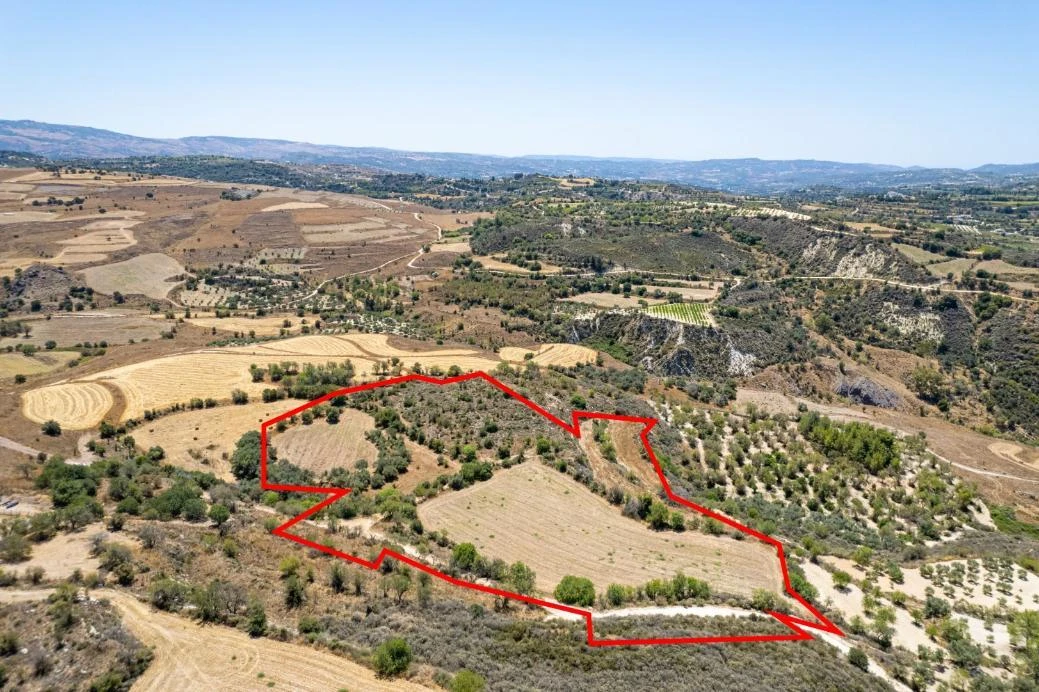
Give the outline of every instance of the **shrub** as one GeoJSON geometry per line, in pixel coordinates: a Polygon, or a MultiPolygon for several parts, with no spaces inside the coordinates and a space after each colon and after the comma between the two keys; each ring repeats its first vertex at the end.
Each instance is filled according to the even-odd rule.
{"type": "Polygon", "coordinates": [[[462,669],[456,674],[452,680],[449,688],[451,692],[482,692],[486,686],[486,681],[484,677],[472,671],[466,669],[462,669]]]}
{"type": "Polygon", "coordinates": [[[267,620],[263,604],[254,598],[248,605],[246,616],[246,630],[250,636],[255,637],[263,636],[267,630],[267,620]]]}
{"type": "Polygon", "coordinates": [[[869,661],[867,656],[861,648],[857,647],[852,647],[848,653],[848,659],[850,663],[864,671],[867,671],[869,667],[869,661]]]}
{"type": "Polygon", "coordinates": [[[60,424],[56,421],[52,420],[48,420],[40,427],[43,433],[49,436],[56,437],[61,435],[62,430],[60,424]]]}
{"type": "Polygon", "coordinates": [[[392,638],[385,642],[376,649],[373,655],[372,662],[377,674],[383,677],[390,677],[398,675],[406,671],[412,659],[412,652],[407,642],[401,638],[392,638]]]}
{"type": "Polygon", "coordinates": [[[554,591],[555,598],[562,603],[572,605],[591,606],[595,600],[595,592],[593,583],[588,578],[567,575],[559,582],[554,591]]]}

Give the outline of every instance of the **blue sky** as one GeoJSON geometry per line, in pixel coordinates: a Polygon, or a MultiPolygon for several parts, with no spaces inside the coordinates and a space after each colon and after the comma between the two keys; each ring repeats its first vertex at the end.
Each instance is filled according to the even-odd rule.
{"type": "Polygon", "coordinates": [[[331,144],[516,155],[548,153],[693,159],[742,157],[824,159],[931,166],[1039,162],[1039,2],[898,2],[848,0],[829,2],[503,2],[205,2],[150,3],[114,1],[73,5],[35,0],[4,7],[0,62],[0,117],[96,126],[142,136],[168,137],[213,134],[291,139],[331,144]]]}

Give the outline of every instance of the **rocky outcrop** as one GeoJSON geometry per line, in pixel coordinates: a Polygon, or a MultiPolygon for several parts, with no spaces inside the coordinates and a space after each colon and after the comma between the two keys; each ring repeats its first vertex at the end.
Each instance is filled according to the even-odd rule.
{"type": "Polygon", "coordinates": [[[867,378],[861,376],[850,378],[841,375],[834,388],[835,393],[849,399],[858,404],[890,409],[898,408],[902,401],[901,397],[893,391],[867,378]]]}
{"type": "Polygon", "coordinates": [[[686,376],[708,379],[726,378],[732,372],[734,352],[738,361],[737,366],[742,369],[748,368],[753,359],[734,349],[728,336],[717,329],[684,324],[631,311],[604,311],[576,318],[571,324],[569,338],[574,342],[589,340],[607,340],[619,344],[631,354],[632,364],[639,365],[648,371],[659,375],[686,376]]]}

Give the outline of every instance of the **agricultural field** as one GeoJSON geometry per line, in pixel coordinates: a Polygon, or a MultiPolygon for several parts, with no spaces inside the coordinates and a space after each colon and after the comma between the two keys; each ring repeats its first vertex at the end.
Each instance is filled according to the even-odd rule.
{"type": "Polygon", "coordinates": [[[293,407],[297,403],[292,401],[280,401],[269,403],[251,403],[179,412],[146,422],[134,429],[134,438],[143,448],[162,447],[168,462],[184,469],[212,473],[221,479],[232,479],[229,459],[234,450],[235,442],[246,432],[259,429],[262,422],[268,420],[293,407]]]}
{"type": "Polygon", "coordinates": [[[677,571],[707,581],[714,590],[749,596],[757,587],[782,592],[778,563],[772,550],[762,544],[693,532],[657,533],[640,523],[624,517],[606,501],[572,479],[533,460],[495,474],[491,480],[419,505],[419,516],[427,527],[445,532],[452,541],[473,543],[481,554],[511,562],[519,560],[535,569],[539,588],[549,593],[566,574],[590,577],[601,591],[610,583],[637,586],[656,578],[670,579],[677,571]]]}
{"type": "Polygon", "coordinates": [[[154,648],[155,659],[134,686],[135,690],[158,692],[177,686],[214,689],[256,690],[285,689],[322,691],[332,689],[360,689],[377,691],[424,690],[429,688],[406,681],[378,679],[372,670],[344,658],[303,645],[250,637],[246,633],[227,627],[202,626],[186,618],[160,612],[124,593],[101,593],[101,597],[108,597],[123,616],[127,627],[145,644],[154,648]]]}
{"type": "Polygon", "coordinates": [[[9,379],[19,375],[31,376],[50,372],[65,366],[71,361],[78,358],[78,353],[67,351],[42,351],[30,356],[20,353],[0,353],[0,379],[9,379]]]}
{"type": "Polygon", "coordinates": [[[976,261],[968,258],[959,258],[942,262],[927,265],[926,270],[933,276],[944,278],[947,274],[952,273],[954,277],[961,277],[965,271],[972,269],[976,261]]]}
{"type": "MultiPolygon", "coordinates": [[[[574,409],[656,419],[650,438],[675,493],[782,541],[793,584],[847,635],[753,651],[763,670],[802,671],[790,650],[826,662],[821,678],[795,678],[811,689],[865,689],[893,680],[928,692],[1014,678],[1030,661],[1009,633],[1039,596],[1036,488],[1039,479],[1034,361],[1036,244],[1020,233],[1024,217],[975,209],[977,233],[955,230],[967,195],[934,189],[916,198],[852,194],[843,201],[805,190],[799,214],[767,201],[678,185],[537,176],[460,181],[228,158],[111,160],[110,169],[0,170],[0,478],[4,497],[20,501],[3,512],[2,570],[20,581],[0,594],[58,588],[66,579],[107,598],[141,642],[161,644],[136,688],[161,689],[179,680],[220,689],[451,687],[461,666],[476,669],[492,689],[550,689],[562,660],[587,689],[676,688],[676,677],[644,678],[654,662],[705,671],[717,649],[674,647],[603,653],[583,646],[583,625],[432,579],[396,560],[370,571],[287,542],[270,531],[310,507],[315,498],[259,487],[257,435],[260,423],[336,389],[414,372],[435,375],[482,370],[566,422],[574,409]],[[372,653],[392,635],[407,638],[416,659],[400,678],[376,677],[372,653]],[[267,613],[265,634],[247,636],[257,602],[267,613]],[[871,675],[847,661],[853,647],[869,655],[871,675]],[[639,655],[638,679],[617,677],[639,655]],[[502,646],[526,653],[502,663],[502,646]]],[[[697,630],[738,634],[745,623],[782,629],[760,613],[778,605],[804,615],[784,594],[774,548],[667,500],[641,443],[642,424],[587,420],[576,437],[480,380],[455,387],[412,383],[331,398],[272,431],[273,476],[287,483],[350,486],[354,492],[296,525],[299,535],[369,559],[382,544],[464,579],[510,590],[531,569],[531,593],[550,599],[566,574],[590,578],[597,631],[660,636],[695,620],[697,630]],[[677,571],[710,585],[710,594],[675,591],[677,571]],[[468,541],[479,557],[461,564],[455,552],[468,541]]]]}
{"type": "Polygon", "coordinates": [[[147,313],[130,310],[109,310],[52,315],[51,319],[31,318],[24,321],[31,327],[29,338],[19,337],[0,338],[0,347],[13,346],[19,344],[32,344],[41,349],[49,341],[54,341],[58,347],[71,347],[83,343],[125,344],[131,341],[141,342],[160,338],[161,333],[169,328],[162,321],[147,313]]]}
{"type": "Polygon", "coordinates": [[[637,309],[645,303],[649,305],[656,305],[666,302],[664,298],[641,297],[633,295],[628,295],[599,292],[588,292],[569,297],[564,300],[577,303],[582,303],[604,308],[616,308],[637,309]]]}
{"type": "Polygon", "coordinates": [[[714,325],[708,306],[701,303],[669,303],[645,308],[644,312],[649,315],[687,324],[706,327],[714,325]]]}
{"type": "Polygon", "coordinates": [[[309,425],[295,426],[283,433],[275,435],[272,442],[278,450],[278,457],[316,474],[321,474],[336,467],[353,468],[355,462],[362,459],[374,464],[378,451],[365,435],[376,427],[371,416],[355,410],[345,408],[338,423],[332,425],[322,421],[309,425]]]}
{"type": "Polygon", "coordinates": [[[504,347],[499,350],[499,356],[505,361],[517,364],[529,361],[541,366],[554,366],[571,367],[578,364],[595,362],[597,355],[596,351],[588,347],[572,344],[542,344],[537,349],[531,350],[514,347],[504,347]]]}
{"type": "Polygon", "coordinates": [[[126,295],[140,294],[152,298],[163,299],[176,286],[174,279],[183,275],[185,271],[184,267],[171,257],[160,253],[148,253],[126,261],[83,269],[86,284],[97,292],[108,295],[119,293],[126,295]]]}
{"type": "Polygon", "coordinates": [[[893,247],[910,259],[919,264],[934,264],[947,261],[949,259],[944,255],[934,253],[912,245],[893,243],[893,247]]]}
{"type": "Polygon", "coordinates": [[[25,417],[34,422],[43,423],[49,420],[57,421],[63,428],[78,430],[90,429],[98,425],[114,405],[115,401],[109,390],[101,384],[93,382],[77,382],[52,385],[31,390],[22,395],[22,411],[25,417]]]}

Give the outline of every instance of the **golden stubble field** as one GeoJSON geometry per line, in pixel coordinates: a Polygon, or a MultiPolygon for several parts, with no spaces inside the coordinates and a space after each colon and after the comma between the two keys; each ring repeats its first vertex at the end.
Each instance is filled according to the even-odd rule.
{"type": "MultiPolygon", "coordinates": [[[[425,372],[438,367],[442,372],[455,365],[464,371],[493,370],[501,360],[493,354],[465,348],[394,347],[386,334],[306,335],[305,336],[247,346],[215,347],[138,362],[27,391],[23,394],[22,411],[28,419],[40,423],[53,419],[72,430],[92,428],[108,415],[116,402],[108,387],[118,391],[123,404],[118,419],[141,418],[147,410],[160,410],[175,404],[185,404],[194,398],[212,398],[222,402],[229,400],[236,389],[246,392],[250,398],[258,398],[271,383],[252,381],[248,367],[254,364],[263,367],[290,360],[301,365],[351,361],[360,382],[378,378],[378,363],[398,358],[402,366],[409,369],[417,365],[425,372]]],[[[596,352],[584,347],[565,344],[546,344],[537,349],[534,362],[540,365],[571,365],[595,360],[596,352]]],[[[523,349],[502,350],[501,359],[521,364],[527,351],[523,349]]]]}
{"type": "Polygon", "coordinates": [[[523,561],[537,573],[537,587],[549,593],[565,574],[589,577],[600,592],[612,583],[636,586],[656,578],[672,578],[678,571],[707,581],[714,591],[750,596],[757,587],[783,593],[779,563],[774,550],[764,544],[750,539],[742,541],[690,531],[680,533],[652,531],[644,523],[624,517],[609,503],[569,477],[533,460],[497,473],[489,480],[456,492],[445,493],[418,506],[419,517],[428,529],[445,531],[452,541],[473,543],[481,554],[510,562],[523,561]]]}

